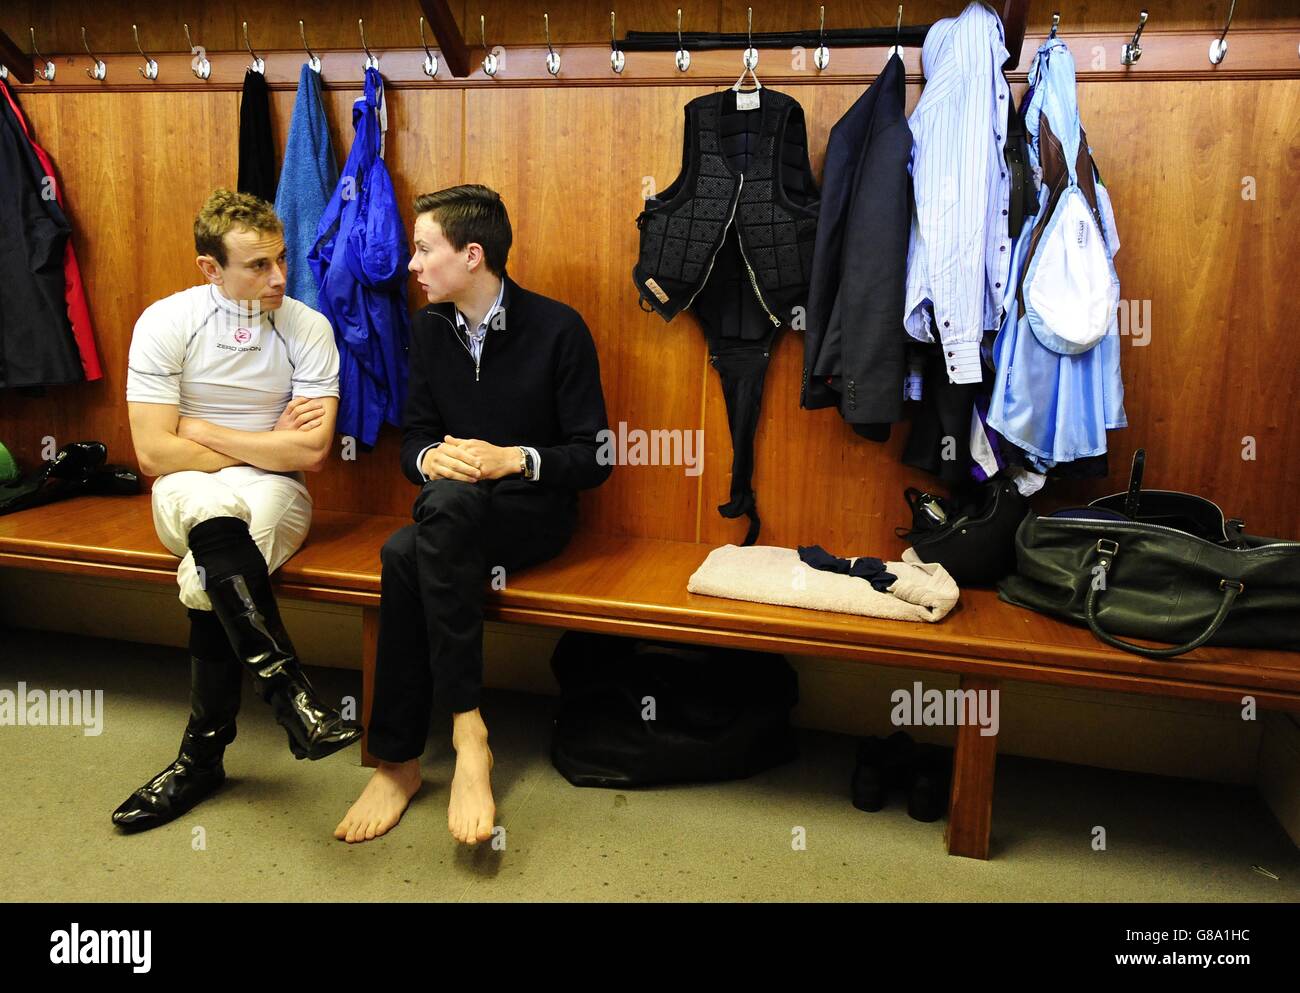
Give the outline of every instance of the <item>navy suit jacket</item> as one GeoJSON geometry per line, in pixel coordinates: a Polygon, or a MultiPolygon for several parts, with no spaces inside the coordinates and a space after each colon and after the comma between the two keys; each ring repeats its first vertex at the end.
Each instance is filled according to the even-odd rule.
{"type": "Polygon", "coordinates": [[[913,139],[905,115],[905,71],[901,59],[893,55],[879,76],[831,130],[827,147],[808,305],[801,406],[808,409],[836,406],[858,433],[881,442],[889,437],[889,424],[901,420],[907,337],[903,324],[907,254],[911,216],[910,158],[913,139]]]}

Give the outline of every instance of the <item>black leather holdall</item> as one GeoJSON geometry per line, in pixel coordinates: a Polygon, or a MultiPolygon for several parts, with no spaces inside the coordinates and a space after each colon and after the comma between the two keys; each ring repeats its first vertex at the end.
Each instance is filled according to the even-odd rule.
{"type": "Polygon", "coordinates": [[[797,700],[797,675],[783,656],[750,651],[645,641],[570,630],[557,643],[551,663],[562,692],[552,740],[552,760],[556,769],[574,786],[615,788],[668,783],[717,781],[747,777],[797,757],[797,742],[788,717],[797,700]]]}
{"type": "Polygon", "coordinates": [[[1138,450],[1128,491],[1095,500],[1086,507],[1062,509],[1044,517],[1030,511],[1016,533],[1017,572],[997,585],[1002,600],[1088,626],[1103,643],[1151,658],[1174,658],[1204,644],[1300,650],[1300,542],[1247,535],[1240,520],[1227,520],[1214,502],[1187,493],[1140,489],[1144,452],[1138,450]],[[1121,635],[1173,643],[1169,648],[1149,648],[1122,641],[1121,635]]]}

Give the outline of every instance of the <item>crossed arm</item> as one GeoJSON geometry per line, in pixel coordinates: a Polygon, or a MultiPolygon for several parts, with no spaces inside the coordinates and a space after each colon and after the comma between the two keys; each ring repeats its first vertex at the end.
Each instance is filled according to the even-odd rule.
{"type": "Polygon", "coordinates": [[[332,397],[312,398],[296,397],[289,403],[272,431],[245,431],[218,426],[202,419],[180,416],[178,405],[133,402],[127,403],[133,442],[142,472],[151,477],[184,470],[213,471],[233,465],[251,465],[270,471],[319,471],[326,463],[334,432],[338,400],[332,397]]]}

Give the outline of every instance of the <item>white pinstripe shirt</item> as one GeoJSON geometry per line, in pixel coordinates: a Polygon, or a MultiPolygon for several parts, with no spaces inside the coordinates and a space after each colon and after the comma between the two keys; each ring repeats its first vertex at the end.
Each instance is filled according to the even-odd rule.
{"type": "Polygon", "coordinates": [[[935,21],[925,40],[922,56],[926,85],[909,122],[914,138],[910,165],[915,201],[909,244],[904,325],[910,336],[925,343],[937,339],[943,344],[950,381],[958,384],[981,381],[979,346],[984,331],[1000,327],[1002,295],[1008,278],[1011,248],[1007,227],[1010,183],[1003,155],[1009,87],[1000,68],[1008,57],[1001,20],[984,4],[972,1],[958,17],[935,21]]]}

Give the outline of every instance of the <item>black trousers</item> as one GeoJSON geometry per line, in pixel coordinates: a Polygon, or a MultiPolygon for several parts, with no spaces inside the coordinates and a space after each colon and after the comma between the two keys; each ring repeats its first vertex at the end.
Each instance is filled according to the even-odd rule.
{"type": "Polygon", "coordinates": [[[483,606],[488,582],[500,576],[508,587],[513,573],[556,556],[567,544],[576,528],[577,500],[575,491],[548,487],[514,477],[473,483],[438,478],[424,485],[413,507],[414,523],[395,532],[382,547],[380,625],[372,713],[369,728],[369,752],[383,761],[398,762],[417,757],[424,751],[435,691],[455,713],[477,709],[482,681],[483,606]]]}

